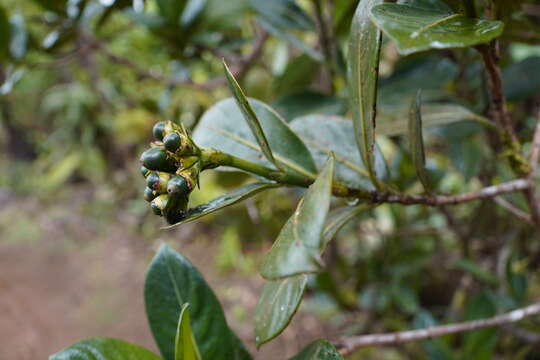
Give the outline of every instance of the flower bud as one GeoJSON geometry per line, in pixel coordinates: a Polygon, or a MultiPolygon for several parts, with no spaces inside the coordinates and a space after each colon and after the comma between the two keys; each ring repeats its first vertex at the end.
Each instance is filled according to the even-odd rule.
{"type": "Polygon", "coordinates": [[[168,155],[165,150],[159,147],[152,147],[144,152],[141,156],[142,165],[148,169],[165,172],[175,172],[177,168],[175,159],[168,155]]]}
{"type": "Polygon", "coordinates": [[[160,121],[154,125],[153,130],[152,128],[153,135],[156,139],[160,141],[163,140],[165,133],[166,122],[162,121],[160,121]]]}

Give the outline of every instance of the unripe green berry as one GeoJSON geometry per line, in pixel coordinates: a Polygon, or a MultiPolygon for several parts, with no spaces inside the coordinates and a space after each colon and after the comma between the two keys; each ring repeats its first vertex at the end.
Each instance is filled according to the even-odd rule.
{"type": "Polygon", "coordinates": [[[170,194],[188,194],[191,190],[190,184],[188,182],[183,176],[173,176],[169,181],[167,185],[167,192],[170,194]]]}
{"type": "Polygon", "coordinates": [[[182,143],[182,136],[176,132],[174,132],[167,134],[163,139],[163,143],[165,147],[165,149],[169,151],[174,153],[181,147],[182,143]]]}
{"type": "Polygon", "coordinates": [[[171,173],[176,171],[177,168],[175,159],[171,157],[167,154],[165,150],[159,147],[152,147],[144,152],[141,156],[141,160],[143,164],[143,166],[150,170],[162,171],[171,173]]]}
{"type": "Polygon", "coordinates": [[[147,186],[151,189],[155,191],[159,194],[161,194],[166,193],[167,189],[167,184],[171,176],[167,173],[161,172],[157,172],[155,173],[151,173],[147,178],[147,186]]]}
{"type": "Polygon", "coordinates": [[[146,201],[151,202],[157,195],[151,188],[147,187],[146,187],[144,191],[144,198],[146,201]]]}
{"type": "Polygon", "coordinates": [[[160,121],[154,125],[152,132],[153,132],[153,135],[156,139],[160,141],[163,140],[165,133],[166,122],[162,121],[160,121]]]}
{"type": "Polygon", "coordinates": [[[159,184],[159,176],[156,172],[152,172],[147,176],[146,181],[148,188],[154,190],[156,185],[159,184]]]}

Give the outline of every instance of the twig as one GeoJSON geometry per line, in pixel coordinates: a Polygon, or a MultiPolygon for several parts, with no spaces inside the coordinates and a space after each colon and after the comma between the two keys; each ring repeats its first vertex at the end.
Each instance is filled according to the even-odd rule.
{"type": "Polygon", "coordinates": [[[536,175],[538,168],[538,164],[540,156],[540,110],[537,115],[537,123],[533,137],[531,145],[530,155],[529,159],[530,167],[530,172],[528,176],[529,181],[530,185],[526,192],[526,196],[531,213],[531,219],[538,229],[540,230],[540,203],[537,196],[536,191],[536,175]]]}
{"type": "Polygon", "coordinates": [[[514,205],[508,201],[501,197],[497,196],[492,199],[500,206],[507,210],[514,215],[520,219],[528,223],[529,224],[533,225],[533,222],[530,215],[518,208],[514,205]]]}
{"type": "Polygon", "coordinates": [[[481,329],[483,328],[501,326],[520,321],[528,317],[535,315],[540,314],[540,302],[513,311],[490,318],[440,326],[435,326],[422,329],[391,333],[372,334],[348,337],[342,338],[336,345],[342,355],[346,356],[352,353],[359,348],[370,346],[397,344],[405,342],[422,340],[481,329]]]}
{"type": "MultiPolygon", "coordinates": [[[[333,194],[338,197],[355,198],[376,204],[383,203],[395,203],[405,205],[423,204],[430,206],[453,205],[478,200],[496,197],[502,194],[511,193],[528,189],[530,185],[529,179],[521,178],[496,185],[486,187],[476,192],[472,192],[455,195],[412,195],[389,192],[368,191],[350,187],[338,182],[334,182],[332,188],[333,194]]],[[[306,172],[301,168],[296,169],[296,172],[289,173],[283,172],[224,153],[214,149],[206,149],[201,155],[204,163],[212,164],[212,167],[223,166],[233,167],[265,178],[286,185],[291,185],[303,187],[309,187],[313,182],[316,175],[306,172]]]]}
{"type": "Polygon", "coordinates": [[[501,128],[512,143],[519,143],[513,125],[512,121],[506,107],[506,101],[503,90],[502,83],[502,76],[500,68],[497,64],[493,46],[489,45],[483,45],[477,47],[482,57],[487,75],[490,92],[491,104],[491,112],[496,124],[501,128]]]}

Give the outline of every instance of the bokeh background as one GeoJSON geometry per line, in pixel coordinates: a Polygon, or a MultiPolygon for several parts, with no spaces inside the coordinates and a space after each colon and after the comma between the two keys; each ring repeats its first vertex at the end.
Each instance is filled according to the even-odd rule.
{"type": "MultiPolygon", "coordinates": [[[[191,224],[164,231],[162,219],[152,215],[142,197],[144,181],[139,172],[139,156],[150,140],[153,123],[169,119],[193,129],[201,115],[215,102],[230,95],[222,76],[221,58],[227,61],[247,94],[273,105],[287,120],[309,113],[348,115],[345,56],[348,31],[357,0],[316,1],[190,0],[184,8],[180,0],[1,0],[0,5],[0,313],[0,359],[41,359],[84,337],[109,335],[156,349],[144,315],[143,288],[145,269],[158,245],[164,241],[190,258],[217,292],[233,328],[255,354],[252,319],[263,281],[257,273],[258,264],[302,194],[296,190],[273,190],[191,224]]],[[[329,270],[310,280],[308,293],[299,313],[284,334],[257,352],[257,359],[286,359],[315,338],[388,330],[401,330],[435,323],[484,317],[527,303],[540,294],[536,249],[531,229],[491,201],[444,208],[380,206],[347,226],[328,250],[329,270]]],[[[401,58],[392,43],[384,41],[381,68],[381,105],[399,113],[420,87],[428,99],[450,99],[482,115],[487,110],[485,87],[478,55],[468,50],[427,53],[401,58]]],[[[471,120],[435,128],[426,135],[430,166],[442,192],[454,193],[481,188],[484,174],[500,179],[511,178],[509,169],[494,157],[482,127],[471,120]]],[[[532,359],[539,355],[540,324],[532,322],[519,329],[486,330],[449,339],[362,351],[361,359],[495,359],[532,359]]],[[[503,57],[505,89],[522,134],[528,134],[534,126],[540,86],[539,7],[532,2],[529,8],[511,8],[531,24],[506,33],[503,57]]],[[[419,191],[405,141],[399,137],[380,137],[379,142],[398,188],[409,191],[419,191]]],[[[203,203],[248,181],[246,174],[207,172],[191,198],[191,204],[203,203]]],[[[507,199],[525,208],[521,197],[507,199]]]]}

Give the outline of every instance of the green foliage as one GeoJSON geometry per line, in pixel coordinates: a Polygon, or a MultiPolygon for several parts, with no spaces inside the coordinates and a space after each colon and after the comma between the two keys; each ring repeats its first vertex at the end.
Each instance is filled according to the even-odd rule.
{"type": "MultiPolygon", "coordinates": [[[[535,183],[535,134],[538,91],[540,22],[535,2],[436,0],[386,1],[220,0],[8,1],[0,7],[0,188],[59,204],[85,189],[109,207],[101,214],[134,217],[142,230],[160,226],[144,215],[152,211],[174,227],[214,214],[196,225],[196,239],[220,241],[217,254],[208,254],[224,270],[239,269],[247,274],[257,267],[266,282],[254,311],[254,343],[258,348],[276,338],[291,324],[303,301],[319,322],[348,334],[397,331],[484,318],[528,304],[538,296],[539,247],[535,237],[540,226],[533,187],[505,190],[510,180],[535,183]],[[141,179],[134,164],[141,153],[141,179]],[[139,205],[140,193],[149,204],[139,205]],[[524,159],[518,170],[514,160],[524,159]]],[[[229,326],[217,297],[198,271],[184,256],[163,245],[150,265],[145,286],[145,302],[150,327],[164,360],[247,359],[252,357],[229,326]]],[[[519,348],[529,349],[522,339],[489,328],[395,348],[399,358],[476,359],[513,356],[519,348]]],[[[147,350],[118,340],[93,337],[70,346],[50,359],[159,359],[147,350]]],[[[338,349],[324,339],[313,342],[292,359],[342,359],[338,349]]],[[[10,210],[0,217],[2,226],[20,227],[22,217],[10,210]]],[[[389,352],[371,348],[358,356],[385,359],[389,352]]],[[[539,328],[532,323],[515,325],[537,335],[539,328]]],[[[24,239],[40,233],[32,222],[24,239]]],[[[540,354],[532,345],[530,358],[540,354]]]]}
{"type": "Polygon", "coordinates": [[[434,48],[439,49],[465,47],[488,42],[501,35],[505,24],[500,21],[493,21],[474,19],[469,18],[463,15],[454,13],[443,1],[437,0],[432,1],[420,0],[414,0],[403,4],[383,4],[373,7],[371,11],[374,20],[381,29],[393,40],[398,44],[399,51],[403,54],[408,54],[434,48]]]}
{"type": "Polygon", "coordinates": [[[130,360],[157,360],[162,359],[148,350],[142,347],[120,340],[108,338],[90,338],[76,343],[54,355],[49,357],[50,360],[90,360],[98,358],[107,359],[130,360]]]}
{"type": "Polygon", "coordinates": [[[148,318],[153,334],[165,359],[175,359],[175,340],[182,308],[186,303],[190,304],[193,336],[203,358],[222,359],[249,359],[249,356],[227,324],[221,306],[213,292],[199,273],[188,260],[165,245],[162,245],[149,267],[145,284],[145,301],[148,318]]]}

